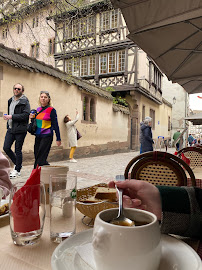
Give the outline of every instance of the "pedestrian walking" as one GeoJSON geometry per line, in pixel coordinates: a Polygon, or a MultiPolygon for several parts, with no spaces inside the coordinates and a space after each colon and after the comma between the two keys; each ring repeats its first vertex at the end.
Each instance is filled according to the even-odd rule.
{"type": "Polygon", "coordinates": [[[144,124],[141,127],[142,134],[141,138],[142,152],[142,153],[150,151],[153,151],[153,144],[154,142],[152,138],[152,128],[151,130],[152,118],[150,117],[146,117],[144,121],[143,120],[144,124]]]}
{"type": "Polygon", "coordinates": [[[68,115],[67,114],[64,118],[64,122],[66,125],[67,129],[67,133],[69,142],[69,146],[71,147],[69,156],[70,162],[78,162],[73,158],[77,145],[77,130],[75,126],[75,123],[78,121],[79,117],[78,111],[76,109],[76,115],[75,120],[71,120],[70,116],[68,115]]]}
{"type": "Polygon", "coordinates": [[[140,143],[140,154],[142,154],[142,136],[143,136],[141,127],[145,124],[144,123],[143,120],[140,124],[140,139],[139,137],[140,143]]]}
{"type": "Polygon", "coordinates": [[[57,146],[61,145],[60,131],[59,129],[56,110],[51,106],[51,99],[50,95],[48,91],[41,91],[40,94],[39,99],[39,103],[40,107],[38,107],[36,111],[37,111],[36,115],[32,113],[30,113],[30,119],[32,119],[36,116],[36,123],[37,125],[35,137],[34,153],[35,159],[34,168],[38,167],[37,166],[49,165],[48,161],[47,160],[49,154],[53,139],[53,131],[55,131],[56,137],[56,142],[57,146]]]}
{"type": "Polygon", "coordinates": [[[21,175],[20,171],[22,167],[22,149],[23,145],[27,132],[27,126],[29,119],[30,106],[28,98],[24,94],[24,89],[25,91],[23,84],[18,83],[13,86],[13,96],[8,101],[8,114],[4,114],[3,119],[7,121],[7,130],[5,138],[4,143],[3,149],[15,166],[14,167],[10,174],[10,178],[15,178],[21,175]],[[15,141],[15,153],[10,149],[15,141]]]}
{"type": "Polygon", "coordinates": [[[188,140],[189,146],[192,146],[194,139],[194,137],[190,134],[189,133],[188,140]]]}
{"type": "MultiPolygon", "coordinates": [[[[177,132],[175,132],[173,136],[173,140],[176,141],[179,137],[181,135],[180,130],[177,130],[177,132]]],[[[180,142],[179,140],[176,144],[176,148],[178,152],[180,147],[180,142]]]]}

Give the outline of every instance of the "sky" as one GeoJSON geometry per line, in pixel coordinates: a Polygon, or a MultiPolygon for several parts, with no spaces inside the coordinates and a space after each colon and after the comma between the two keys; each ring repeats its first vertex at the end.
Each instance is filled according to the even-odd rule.
{"type": "Polygon", "coordinates": [[[201,99],[196,96],[198,96],[202,97],[202,95],[202,94],[193,94],[189,95],[190,100],[189,98],[189,101],[190,109],[195,110],[202,110],[202,98],[201,99]]]}

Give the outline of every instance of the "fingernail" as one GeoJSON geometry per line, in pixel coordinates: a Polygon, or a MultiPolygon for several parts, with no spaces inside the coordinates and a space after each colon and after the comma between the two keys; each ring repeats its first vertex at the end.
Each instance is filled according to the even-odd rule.
{"type": "Polygon", "coordinates": [[[126,200],[125,198],[125,203],[129,205],[132,205],[132,200],[128,198],[126,200]]]}

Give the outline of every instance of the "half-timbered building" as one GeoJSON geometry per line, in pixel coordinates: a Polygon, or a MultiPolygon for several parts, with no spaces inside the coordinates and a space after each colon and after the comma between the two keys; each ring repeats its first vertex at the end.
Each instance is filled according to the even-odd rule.
{"type": "Polygon", "coordinates": [[[113,9],[109,1],[103,0],[102,1],[92,2],[83,6],[78,13],[78,9],[73,9],[53,17],[56,27],[55,48],[55,63],[56,67],[68,73],[81,78],[101,87],[111,91],[116,98],[120,96],[126,99],[130,108],[131,116],[131,148],[135,149],[138,144],[139,126],[142,116],[150,115],[153,119],[153,127],[154,131],[157,123],[158,115],[155,116],[158,106],[162,105],[162,87],[161,83],[163,75],[153,61],[149,59],[147,55],[130,40],[127,38],[128,30],[123,17],[119,9],[113,9]],[[141,108],[147,108],[146,112],[141,108]]]}
{"type": "MultiPolygon", "coordinates": [[[[86,80],[99,87],[111,92],[116,100],[113,102],[119,102],[127,103],[130,113],[130,119],[128,127],[129,141],[129,145],[131,149],[139,149],[139,124],[145,116],[151,116],[153,119],[153,133],[155,140],[159,135],[163,135],[166,139],[170,138],[171,115],[172,105],[168,102],[162,99],[162,79],[163,75],[153,61],[139,48],[130,40],[127,38],[128,30],[120,10],[114,9],[108,0],[90,1],[81,1],[80,3],[64,1],[31,1],[25,0],[24,2],[18,1],[13,5],[12,16],[3,17],[0,23],[0,41],[7,46],[11,47],[28,55],[49,64],[53,64],[57,68],[67,73],[67,76],[75,76],[81,79],[86,80]],[[64,4],[59,8],[58,3],[64,4]],[[16,8],[18,4],[19,9],[16,8]]],[[[89,125],[96,123],[96,99],[88,93],[82,94],[82,122],[89,125]]]]}

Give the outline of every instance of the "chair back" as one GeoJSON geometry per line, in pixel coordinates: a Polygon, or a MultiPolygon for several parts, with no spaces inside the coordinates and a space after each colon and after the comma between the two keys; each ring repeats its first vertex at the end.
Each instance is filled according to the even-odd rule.
{"type": "Polygon", "coordinates": [[[181,157],[182,152],[185,156],[185,157],[189,158],[190,162],[190,167],[193,168],[198,167],[202,167],[202,148],[197,146],[192,146],[194,147],[188,147],[184,148],[179,151],[178,152],[178,157],[181,157]]]}
{"type": "Polygon", "coordinates": [[[130,173],[130,179],[144,180],[149,182],[155,185],[176,186],[187,186],[187,174],[190,176],[191,182],[194,187],[196,184],[195,177],[193,172],[189,166],[180,158],[176,156],[166,152],[158,151],[154,151],[150,152],[147,152],[137,156],[130,161],[127,166],[124,175],[127,180],[130,173]]]}

